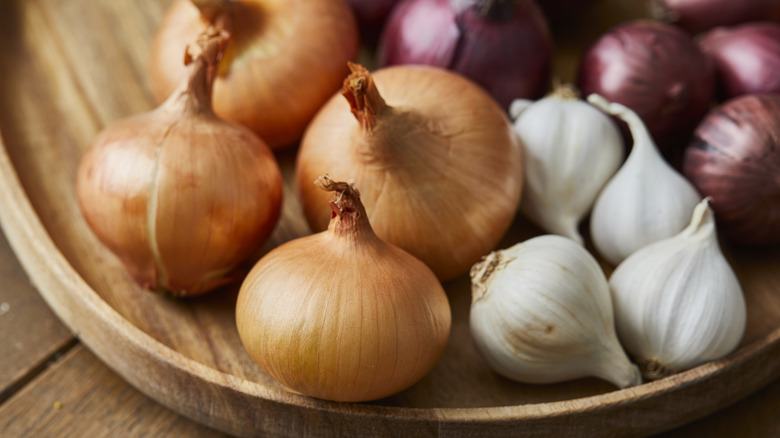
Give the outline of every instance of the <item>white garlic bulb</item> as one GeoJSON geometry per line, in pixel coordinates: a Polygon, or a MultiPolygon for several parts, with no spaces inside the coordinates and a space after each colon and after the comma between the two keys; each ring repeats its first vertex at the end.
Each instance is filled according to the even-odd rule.
{"type": "Polygon", "coordinates": [[[613,310],[607,279],[593,256],[571,239],[554,235],[544,235],[533,238],[507,249],[493,252],[471,268],[472,302],[470,313],[470,331],[478,350],[493,370],[510,379],[531,383],[550,383],[590,376],[600,377],[622,388],[642,383],[639,370],[629,359],[619,343],[614,327],[613,310]]]}
{"type": "Polygon", "coordinates": [[[576,90],[570,85],[557,86],[554,92],[539,101],[517,100],[511,104],[510,113],[513,120],[513,128],[524,144],[524,189],[520,209],[531,220],[547,232],[568,237],[582,244],[583,239],[578,230],[581,219],[589,212],[602,188],[617,170],[623,159],[623,143],[617,126],[607,115],[579,98],[576,90]]]}
{"type": "Polygon", "coordinates": [[[616,325],[619,337],[626,349],[639,363],[645,377],[653,379],[690,368],[726,355],[736,348],[742,338],[746,323],[746,305],[738,279],[720,250],[712,211],[707,197],[695,208],[690,225],[677,235],[646,246],[630,256],[616,268],[610,278],[616,317],[616,325]]]}
{"type": "Polygon", "coordinates": [[[701,198],[692,184],[670,166],[661,156],[643,122],[632,110],[620,104],[607,102],[603,97],[593,94],[588,97],[588,101],[608,113],[619,117],[628,124],[634,141],[631,152],[623,165],[598,196],[591,213],[590,226],[591,238],[598,253],[609,263],[616,265],[632,253],[648,244],[677,234],[688,224],[693,210],[701,198]]]}

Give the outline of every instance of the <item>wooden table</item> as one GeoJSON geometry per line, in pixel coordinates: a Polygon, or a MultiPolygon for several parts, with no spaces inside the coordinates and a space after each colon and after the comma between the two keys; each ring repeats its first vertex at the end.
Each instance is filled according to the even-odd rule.
{"type": "MultiPolygon", "coordinates": [[[[10,248],[4,235],[0,235],[0,361],[0,437],[133,437],[137,436],[204,437],[220,437],[225,435],[194,422],[157,403],[132,387],[94,356],[57,318],[38,294],[10,248]]],[[[687,437],[763,437],[780,436],[780,380],[775,380],[759,391],[719,412],[659,436],[668,438],[687,437]]]]}

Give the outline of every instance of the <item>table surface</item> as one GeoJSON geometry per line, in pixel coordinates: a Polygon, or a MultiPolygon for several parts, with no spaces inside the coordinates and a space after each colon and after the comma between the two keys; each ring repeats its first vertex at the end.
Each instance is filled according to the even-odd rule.
{"type": "MultiPolygon", "coordinates": [[[[226,435],[194,422],[159,404],[133,388],[92,354],[57,318],[30,283],[28,276],[18,262],[4,235],[0,234],[0,359],[0,437],[69,437],[78,436],[101,437],[155,437],[160,436],[221,437],[226,435]]],[[[667,438],[688,437],[763,437],[780,436],[780,378],[746,398],[714,414],[658,436],[667,438]]]]}

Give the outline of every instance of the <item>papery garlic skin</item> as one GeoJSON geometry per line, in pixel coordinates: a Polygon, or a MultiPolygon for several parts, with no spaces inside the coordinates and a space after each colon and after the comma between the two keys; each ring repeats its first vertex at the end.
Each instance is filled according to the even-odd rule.
{"type": "Polygon", "coordinates": [[[523,142],[525,155],[524,188],[520,209],[530,219],[547,232],[564,236],[583,244],[583,239],[578,230],[579,221],[589,212],[602,188],[617,171],[623,159],[623,146],[619,130],[615,124],[606,114],[578,98],[577,92],[571,87],[561,86],[550,95],[536,102],[516,100],[509,109],[515,131],[523,142]]]}
{"type": "Polygon", "coordinates": [[[683,230],[689,222],[693,210],[701,197],[691,183],[669,165],[661,156],[643,122],[633,111],[621,104],[608,102],[601,96],[593,94],[588,97],[589,102],[608,113],[617,116],[628,123],[634,142],[632,150],[622,167],[607,184],[599,195],[594,205],[590,221],[591,238],[598,253],[612,265],[617,265],[635,251],[653,242],[673,236],[683,230]]]}
{"type": "Polygon", "coordinates": [[[746,304],[739,281],[719,247],[713,214],[707,197],[696,208],[689,226],[676,236],[648,245],[630,256],[614,270],[609,281],[613,295],[618,335],[626,350],[635,357],[647,378],[659,378],[675,372],[682,371],[726,355],[735,349],[743,337],[746,323],[746,304]]]}
{"type": "Polygon", "coordinates": [[[614,326],[612,305],[607,280],[596,260],[580,245],[567,237],[543,234],[507,249],[493,252],[472,268],[472,303],[470,311],[470,332],[479,352],[493,370],[510,379],[531,383],[551,383],[591,376],[599,377],[622,388],[642,383],[639,369],[631,363],[618,341],[614,326]]]}

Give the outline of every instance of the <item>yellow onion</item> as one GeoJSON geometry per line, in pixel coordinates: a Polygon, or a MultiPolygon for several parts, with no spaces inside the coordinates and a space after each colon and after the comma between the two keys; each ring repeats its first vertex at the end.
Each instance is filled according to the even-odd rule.
{"type": "Polygon", "coordinates": [[[273,149],[288,146],[299,139],[308,123],[323,103],[337,90],[347,70],[345,64],[357,55],[358,35],[354,16],[343,0],[177,0],[170,8],[160,24],[152,46],[150,65],[150,80],[153,93],[158,101],[164,101],[185,74],[180,62],[182,49],[211,24],[228,30],[234,39],[222,62],[214,87],[214,108],[217,116],[240,123],[252,129],[273,149]]]}
{"type": "Polygon", "coordinates": [[[168,292],[178,296],[199,295],[243,276],[235,267],[258,250],[270,234],[279,216],[282,195],[280,170],[270,149],[250,130],[240,125],[217,118],[211,110],[211,87],[219,59],[229,38],[222,32],[210,32],[197,41],[201,52],[187,51],[188,75],[169,99],[156,109],[120,120],[104,129],[88,148],[80,163],[77,176],[77,193],[80,208],[88,224],[97,236],[122,262],[130,274],[144,287],[168,292]]]}
{"type": "Polygon", "coordinates": [[[442,281],[461,275],[499,242],[514,219],[519,203],[523,178],[520,141],[513,132],[506,115],[492,98],[473,82],[458,74],[434,67],[405,65],[385,68],[371,74],[361,66],[350,64],[352,72],[343,83],[342,96],[336,95],[320,111],[307,129],[300,147],[296,169],[296,179],[306,218],[313,231],[324,230],[328,223],[327,196],[321,190],[313,190],[311,182],[319,175],[328,173],[338,180],[352,180],[363,190],[362,198],[377,236],[400,247],[425,262],[442,281]]]}
{"type": "Polygon", "coordinates": [[[268,374],[286,387],[309,396],[338,401],[368,401],[395,394],[417,382],[436,364],[446,345],[451,327],[451,314],[446,294],[433,273],[422,262],[394,245],[384,242],[374,234],[357,190],[351,185],[324,176],[316,181],[322,189],[337,192],[330,204],[332,215],[328,230],[288,242],[271,251],[256,264],[241,286],[236,307],[237,328],[242,342],[251,357],[268,374]]]}

